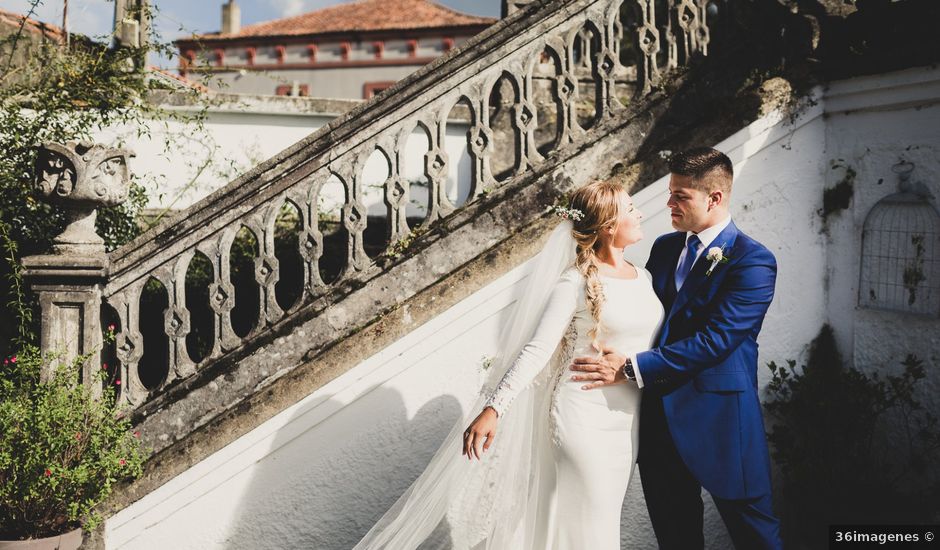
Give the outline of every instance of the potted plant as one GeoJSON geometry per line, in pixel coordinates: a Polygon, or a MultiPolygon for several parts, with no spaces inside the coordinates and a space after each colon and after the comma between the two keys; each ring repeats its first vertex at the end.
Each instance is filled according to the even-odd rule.
{"type": "MultiPolygon", "coordinates": [[[[25,548],[74,549],[82,543],[82,529],[93,530],[102,520],[94,508],[110,495],[114,483],[141,475],[144,456],[139,432],[131,432],[130,422],[115,405],[115,382],[107,385],[101,397],[96,399],[84,384],[78,383],[80,368],[89,356],[82,356],[70,362],[61,362],[56,356],[44,355],[34,346],[25,345],[17,355],[4,359],[0,368],[0,549],[25,548]],[[44,364],[56,364],[55,372],[48,381],[40,382],[40,372],[44,364]]],[[[109,377],[104,364],[99,372],[103,381],[109,377]]],[[[113,339],[113,326],[109,329],[105,341],[113,339]]]]}

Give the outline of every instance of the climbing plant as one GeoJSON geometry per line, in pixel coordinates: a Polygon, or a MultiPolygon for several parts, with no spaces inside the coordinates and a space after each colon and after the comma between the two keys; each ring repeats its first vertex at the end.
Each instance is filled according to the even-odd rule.
{"type": "MultiPolygon", "coordinates": [[[[130,128],[140,137],[148,133],[152,121],[181,120],[191,125],[191,133],[203,133],[207,101],[201,110],[186,113],[165,109],[147,99],[150,93],[169,86],[135,63],[153,52],[174,57],[173,44],[161,42],[158,35],[143,47],[111,47],[111,35],[93,38],[71,34],[67,43],[59,33],[31,28],[29,20],[42,0],[31,0],[29,8],[17,28],[0,38],[0,206],[0,243],[5,261],[0,264],[0,317],[18,322],[0,324],[0,356],[6,356],[18,347],[37,343],[36,307],[28,293],[16,292],[23,289],[18,262],[23,256],[49,252],[54,237],[65,227],[61,209],[41,202],[34,196],[32,180],[38,144],[92,139],[95,132],[114,127],[130,128]]],[[[143,228],[139,215],[148,201],[141,175],[132,175],[131,195],[123,205],[98,210],[97,230],[109,251],[133,239],[143,228]]],[[[198,95],[199,91],[182,89],[176,93],[198,95]]]]}

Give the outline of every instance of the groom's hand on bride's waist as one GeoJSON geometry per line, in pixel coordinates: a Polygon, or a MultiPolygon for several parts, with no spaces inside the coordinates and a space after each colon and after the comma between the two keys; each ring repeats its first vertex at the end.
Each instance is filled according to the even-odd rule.
{"type": "Polygon", "coordinates": [[[573,373],[571,380],[587,382],[581,389],[587,390],[629,382],[621,368],[626,360],[626,356],[619,353],[612,349],[604,348],[601,356],[583,357],[576,357],[570,367],[573,373]]]}

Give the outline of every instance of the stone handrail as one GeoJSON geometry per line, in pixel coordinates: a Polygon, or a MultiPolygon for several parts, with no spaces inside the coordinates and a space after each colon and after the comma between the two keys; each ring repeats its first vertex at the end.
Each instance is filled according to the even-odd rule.
{"type": "Polygon", "coordinates": [[[537,168],[553,150],[583,141],[590,129],[624,109],[623,99],[646,95],[665,71],[683,64],[695,53],[707,53],[706,0],[543,0],[526,4],[458,49],[409,76],[375,100],[358,107],[179,214],[109,255],[110,271],[102,298],[118,315],[116,353],[120,363],[121,402],[137,408],[164,387],[193,374],[198,366],[187,350],[186,338],[191,329],[191,313],[186,307],[185,282],[188,266],[198,252],[213,264],[207,304],[214,322],[210,352],[200,362],[215,361],[294,311],[342,285],[368,277],[376,269],[364,246],[367,212],[363,167],[374,151],[381,151],[388,163],[388,177],[382,186],[385,215],[382,219],[387,242],[393,245],[411,233],[407,217],[409,183],[403,175],[404,144],[415,130],[426,132],[429,148],[423,162],[429,197],[424,224],[443,219],[460,206],[448,199],[445,187],[450,160],[443,146],[450,114],[460,104],[469,111],[468,150],[472,162],[468,201],[472,201],[511,178],[537,168]],[[141,293],[152,278],[164,286],[168,300],[162,326],[168,341],[168,373],[157,389],[144,386],[138,369],[145,350],[140,325],[141,293]],[[235,291],[230,275],[231,246],[241,227],[247,227],[257,238],[254,276],[258,289],[258,318],[248,335],[237,335],[231,322],[235,291]],[[274,298],[280,274],[274,247],[275,219],[285,202],[295,206],[301,215],[297,247],[303,263],[303,293],[287,311],[274,298]],[[331,177],[341,182],[345,197],[340,219],[347,236],[345,266],[336,281],[324,282],[319,270],[325,240],[319,226],[318,196],[331,177]],[[511,118],[501,127],[492,121],[494,89],[509,90],[511,118]],[[498,159],[510,167],[496,174],[492,165],[498,159]],[[540,116],[548,104],[552,115],[540,116]]]}

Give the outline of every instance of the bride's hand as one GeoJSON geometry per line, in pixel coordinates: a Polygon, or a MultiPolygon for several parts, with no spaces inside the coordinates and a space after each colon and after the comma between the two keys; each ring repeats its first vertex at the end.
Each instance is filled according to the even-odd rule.
{"type": "Polygon", "coordinates": [[[493,442],[496,434],[497,414],[495,410],[491,407],[486,407],[476,418],[464,432],[464,443],[462,454],[467,456],[469,461],[475,456],[479,460],[481,456],[481,444],[482,446],[482,451],[486,451],[493,442]]]}

